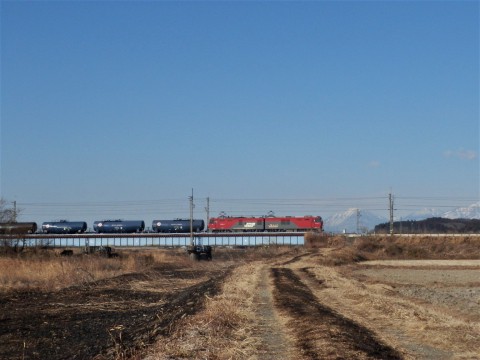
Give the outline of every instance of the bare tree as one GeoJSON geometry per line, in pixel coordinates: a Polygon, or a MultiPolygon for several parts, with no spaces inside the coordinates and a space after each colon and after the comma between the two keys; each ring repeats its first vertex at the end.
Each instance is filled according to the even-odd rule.
{"type": "Polygon", "coordinates": [[[15,208],[10,206],[12,203],[3,198],[0,198],[0,223],[15,222],[18,211],[15,208]]]}
{"type": "MultiPolygon", "coordinates": [[[[19,211],[16,207],[15,203],[10,202],[3,198],[0,198],[0,223],[9,223],[16,222],[19,211]]],[[[0,239],[0,245],[6,253],[13,248],[15,252],[22,251],[25,245],[25,240],[18,236],[16,237],[5,237],[0,239]],[[20,247],[20,243],[22,246],[20,247]]]]}

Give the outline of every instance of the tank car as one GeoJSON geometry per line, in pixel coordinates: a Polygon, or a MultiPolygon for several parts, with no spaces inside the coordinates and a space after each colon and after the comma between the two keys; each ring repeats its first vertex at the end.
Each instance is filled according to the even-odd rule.
{"type": "Polygon", "coordinates": [[[145,224],[143,220],[104,220],[102,221],[95,221],[93,224],[93,228],[95,232],[100,233],[134,233],[143,232],[145,228],[145,224]]]}
{"type": "Polygon", "coordinates": [[[37,230],[37,224],[34,222],[12,222],[8,223],[0,223],[0,234],[10,235],[21,234],[26,234],[35,233],[37,230]]]}
{"type": "MultiPolygon", "coordinates": [[[[153,220],[152,225],[152,231],[160,233],[190,233],[190,219],[175,219],[173,220],[153,220]]],[[[205,227],[204,220],[193,219],[192,224],[193,232],[198,232],[202,231],[205,227]]]]}
{"type": "Polygon", "coordinates": [[[73,222],[65,220],[61,220],[56,222],[44,222],[42,225],[42,231],[47,234],[67,234],[84,233],[87,229],[87,223],[79,221],[73,221],[73,222]]]}

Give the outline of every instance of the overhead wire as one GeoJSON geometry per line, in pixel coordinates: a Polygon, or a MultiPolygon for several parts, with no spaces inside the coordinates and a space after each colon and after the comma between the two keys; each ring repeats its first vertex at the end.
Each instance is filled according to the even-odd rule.
{"type": "MultiPolygon", "coordinates": [[[[325,212],[338,212],[353,208],[372,211],[388,211],[388,196],[373,196],[371,197],[341,197],[319,198],[209,198],[209,209],[211,214],[223,212],[238,215],[253,214],[257,216],[264,215],[270,211],[280,215],[288,215],[290,211],[296,215],[301,213],[308,214],[321,214],[325,212]]],[[[189,210],[188,198],[179,198],[135,200],[100,201],[58,202],[33,202],[17,203],[18,208],[23,208],[22,216],[38,216],[43,215],[55,217],[61,217],[65,212],[72,216],[95,213],[99,216],[133,216],[137,214],[157,216],[188,214],[189,210]]],[[[471,197],[429,196],[394,196],[395,206],[395,211],[411,211],[417,209],[432,207],[445,209],[463,207],[479,201],[478,198],[471,197]]],[[[207,198],[198,196],[195,200],[195,213],[203,212],[207,203],[207,198]]]]}

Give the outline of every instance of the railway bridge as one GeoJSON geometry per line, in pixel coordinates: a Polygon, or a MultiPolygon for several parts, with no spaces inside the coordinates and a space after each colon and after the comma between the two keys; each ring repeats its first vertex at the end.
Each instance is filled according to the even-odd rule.
{"type": "MultiPolygon", "coordinates": [[[[112,234],[83,233],[83,234],[62,235],[46,234],[31,234],[11,236],[0,235],[0,241],[7,240],[16,242],[20,242],[27,247],[75,247],[96,246],[129,247],[183,247],[189,245],[191,238],[190,234],[133,233],[129,234],[122,233],[112,234]]],[[[231,246],[235,247],[242,246],[246,247],[272,245],[304,246],[304,232],[264,232],[260,233],[248,232],[246,233],[194,233],[194,237],[196,244],[215,246],[231,246]]]]}

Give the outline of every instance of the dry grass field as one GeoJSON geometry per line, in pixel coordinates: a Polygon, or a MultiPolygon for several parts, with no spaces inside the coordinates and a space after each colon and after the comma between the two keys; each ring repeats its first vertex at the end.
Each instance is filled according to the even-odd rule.
{"type": "Polygon", "coordinates": [[[309,239],[305,248],[279,247],[248,249],[215,249],[213,262],[193,262],[180,250],[164,250],[122,251],[119,258],[108,259],[77,254],[68,258],[37,253],[24,256],[0,258],[0,358],[9,359],[199,359],[480,359],[480,238],[363,238],[355,239],[318,237],[309,239]]]}

